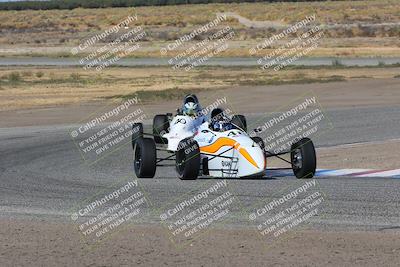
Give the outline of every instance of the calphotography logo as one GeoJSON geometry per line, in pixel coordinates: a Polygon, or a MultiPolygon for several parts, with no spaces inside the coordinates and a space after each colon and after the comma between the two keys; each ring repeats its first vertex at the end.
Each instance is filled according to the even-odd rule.
{"type": "Polygon", "coordinates": [[[137,15],[132,15],[134,16],[129,16],[124,20],[118,24],[108,29],[101,33],[94,36],[93,36],[81,44],[78,45],[80,46],[73,48],[76,50],[83,51],[90,47],[90,46],[95,44],[100,41],[115,33],[118,33],[121,29],[123,27],[128,27],[128,25],[132,22],[137,20],[138,19],[137,15]]]}
{"type": "Polygon", "coordinates": [[[216,26],[222,22],[226,20],[226,15],[220,15],[222,16],[217,16],[217,18],[210,22],[196,29],[190,33],[182,36],[174,42],[169,44],[165,47],[161,48],[160,52],[165,54],[169,51],[173,51],[181,46],[186,42],[193,40],[196,36],[198,36],[203,33],[206,33],[216,26]]]}
{"type": "Polygon", "coordinates": [[[294,101],[288,106],[284,107],[282,111],[274,112],[272,115],[266,116],[259,120],[254,124],[252,124],[254,130],[249,132],[250,136],[261,138],[265,145],[264,149],[267,154],[275,154],[287,151],[292,151],[301,140],[310,139],[333,128],[331,121],[329,119],[324,113],[317,100],[316,96],[311,93],[307,93],[294,101]]]}
{"type": "Polygon", "coordinates": [[[319,186],[318,181],[314,179],[298,183],[297,186],[291,186],[280,191],[272,197],[268,197],[262,205],[252,209],[248,216],[249,223],[255,224],[257,231],[264,241],[267,246],[271,246],[272,242],[288,238],[295,229],[300,227],[304,228],[308,224],[317,216],[321,218],[326,207],[326,196],[319,186]]]}
{"type": "Polygon", "coordinates": [[[138,21],[138,14],[133,15],[130,15],[121,22],[99,34],[96,34],[77,46],[71,49],[71,53],[75,56],[81,53],[84,54],[79,61],[84,70],[89,70],[94,69],[97,71],[101,71],[108,67],[117,63],[121,59],[130,55],[131,55],[141,47],[141,42],[147,35],[142,26],[134,26],[131,30],[129,25],[138,21]],[[110,40],[111,38],[113,40],[107,43],[106,40],[110,40]]]}
{"type": "Polygon", "coordinates": [[[236,34],[230,26],[218,27],[220,23],[224,22],[226,19],[226,15],[218,15],[217,18],[188,34],[182,36],[174,42],[169,44],[165,47],[160,48],[160,52],[163,57],[173,53],[175,54],[168,60],[168,64],[175,70],[182,70],[189,71],[198,66],[204,65],[209,59],[219,55],[229,48],[229,42],[233,40],[236,34]],[[195,42],[195,38],[203,40],[195,42]]]}
{"type": "Polygon", "coordinates": [[[177,247],[182,247],[188,243],[188,241],[198,237],[205,233],[211,227],[217,225],[226,220],[234,207],[238,205],[238,201],[229,188],[227,179],[222,181],[212,182],[200,187],[194,195],[184,195],[177,200],[168,204],[161,209],[160,218],[169,233],[170,239],[177,247]]]}
{"type": "Polygon", "coordinates": [[[293,64],[302,57],[306,56],[318,47],[320,41],[324,34],[324,33],[319,25],[315,25],[316,18],[316,14],[313,14],[294,24],[283,31],[270,37],[265,39],[264,41],[249,49],[249,53],[252,57],[265,49],[273,47],[274,43],[278,43],[292,35],[296,36],[295,37],[286,41],[284,45],[279,45],[266,55],[257,60],[257,64],[260,65],[262,70],[265,70],[271,68],[275,71],[281,70],[283,68],[293,64]]]}
{"type": "Polygon", "coordinates": [[[125,101],[113,108],[108,107],[88,118],[75,129],[71,131],[70,135],[72,138],[84,161],[89,165],[94,163],[108,154],[114,151],[128,142],[131,142],[132,135],[136,134],[133,124],[141,123],[148,117],[138,97],[134,97],[125,101]]]}
{"type": "Polygon", "coordinates": [[[71,214],[71,219],[76,225],[86,244],[90,246],[96,245],[118,231],[122,230],[122,227],[128,223],[139,219],[143,214],[145,209],[149,208],[149,202],[139,184],[137,180],[128,180],[123,184],[115,185],[113,190],[100,192],[77,207],[71,214]]]}

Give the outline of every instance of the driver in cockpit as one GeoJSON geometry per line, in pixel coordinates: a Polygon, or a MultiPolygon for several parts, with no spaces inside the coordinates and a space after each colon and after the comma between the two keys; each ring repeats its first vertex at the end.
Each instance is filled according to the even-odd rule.
{"type": "Polygon", "coordinates": [[[231,121],[225,114],[223,109],[219,108],[215,108],[211,113],[210,124],[210,128],[214,131],[225,131],[233,129],[234,127],[231,122],[231,121]]]}

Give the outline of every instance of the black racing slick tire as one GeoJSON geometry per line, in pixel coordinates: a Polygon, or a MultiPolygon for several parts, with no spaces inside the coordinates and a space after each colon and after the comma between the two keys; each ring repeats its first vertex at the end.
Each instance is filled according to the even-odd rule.
{"type": "Polygon", "coordinates": [[[296,177],[300,179],[303,178],[311,178],[315,175],[316,167],[316,155],[315,148],[312,141],[308,138],[303,138],[296,143],[292,144],[291,149],[291,162],[293,171],[296,177]]]}
{"type": "Polygon", "coordinates": [[[156,168],[156,145],[153,139],[149,138],[139,138],[136,142],[135,150],[134,167],[135,173],[138,178],[152,178],[155,176],[156,168]]]}
{"type": "Polygon", "coordinates": [[[176,151],[176,170],[180,179],[183,180],[194,180],[198,177],[200,169],[200,162],[201,160],[200,155],[200,151],[198,143],[194,140],[190,138],[187,138],[179,142],[177,153],[176,151]]]}
{"type": "Polygon", "coordinates": [[[132,126],[132,147],[133,151],[135,149],[135,145],[138,139],[143,137],[143,124],[141,123],[134,123],[132,126]]]}
{"type": "Polygon", "coordinates": [[[240,128],[246,132],[247,132],[247,123],[246,119],[244,115],[234,115],[232,118],[231,123],[232,123],[240,128]]]}
{"type": "Polygon", "coordinates": [[[159,144],[165,144],[168,142],[166,138],[162,138],[161,136],[169,131],[169,122],[168,115],[164,114],[160,115],[156,115],[153,120],[153,133],[155,142],[159,144]]]}

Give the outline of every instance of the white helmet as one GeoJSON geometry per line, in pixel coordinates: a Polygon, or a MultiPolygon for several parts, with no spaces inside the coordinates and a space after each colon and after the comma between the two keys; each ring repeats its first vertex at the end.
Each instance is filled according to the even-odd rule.
{"type": "Polygon", "coordinates": [[[184,115],[192,116],[196,116],[199,110],[201,110],[199,102],[197,96],[193,94],[190,94],[185,97],[183,106],[182,111],[184,115]]]}
{"type": "Polygon", "coordinates": [[[188,102],[184,104],[183,110],[183,114],[190,116],[195,116],[197,112],[197,106],[199,105],[193,102],[188,102]]]}

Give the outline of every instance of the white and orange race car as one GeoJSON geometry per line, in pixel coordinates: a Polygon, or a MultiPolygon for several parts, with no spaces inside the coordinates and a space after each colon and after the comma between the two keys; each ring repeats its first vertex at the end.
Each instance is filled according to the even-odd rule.
{"type": "Polygon", "coordinates": [[[291,150],[279,153],[271,153],[265,150],[264,141],[259,137],[250,137],[246,132],[246,118],[242,115],[235,115],[230,118],[224,116],[222,120],[214,118],[224,115],[221,109],[215,109],[211,114],[211,118],[207,121],[201,116],[192,117],[180,114],[155,115],[153,122],[153,134],[143,133],[143,124],[133,124],[132,144],[134,151],[134,169],[138,178],[154,178],[157,167],[175,167],[179,178],[183,180],[191,180],[196,179],[200,176],[207,176],[227,178],[256,177],[262,177],[267,167],[267,157],[277,157],[291,164],[294,173],[297,178],[311,178],[315,174],[316,164],[316,158],[314,146],[311,140],[306,137],[291,145],[291,150]],[[290,162],[280,156],[289,152],[291,156],[290,162]],[[168,153],[167,156],[162,157],[158,155],[168,153]]]}

